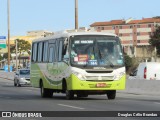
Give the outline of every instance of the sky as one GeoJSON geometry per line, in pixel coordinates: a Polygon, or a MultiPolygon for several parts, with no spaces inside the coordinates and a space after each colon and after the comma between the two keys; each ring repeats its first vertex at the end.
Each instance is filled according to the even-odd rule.
{"type": "MultiPolygon", "coordinates": [[[[11,36],[27,35],[26,34],[27,31],[39,30],[43,30],[54,31],[52,32],[68,29],[74,29],[75,27],[75,0],[10,0],[10,32],[11,36]]],[[[78,0],[78,19],[79,27],[89,27],[92,23],[96,22],[100,22],[113,20],[120,19],[130,19],[128,18],[138,19],[147,18],[156,16],[160,16],[160,0],[78,0]]],[[[0,36],[7,36],[7,28],[8,30],[7,23],[7,0],[0,0],[0,36]]]]}

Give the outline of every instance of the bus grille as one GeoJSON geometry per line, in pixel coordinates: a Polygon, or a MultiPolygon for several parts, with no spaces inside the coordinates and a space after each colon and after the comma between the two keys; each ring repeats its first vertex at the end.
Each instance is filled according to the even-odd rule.
{"type": "Polygon", "coordinates": [[[86,76],[87,79],[85,80],[88,80],[93,81],[91,80],[95,81],[94,80],[99,81],[103,80],[101,81],[107,80],[105,81],[112,80],[113,80],[113,76],[99,76],[101,77],[97,76],[86,76]]]}

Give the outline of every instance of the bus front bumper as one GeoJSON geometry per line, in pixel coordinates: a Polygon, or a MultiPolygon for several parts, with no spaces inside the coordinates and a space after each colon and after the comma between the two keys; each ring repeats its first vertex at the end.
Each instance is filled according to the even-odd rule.
{"type": "Polygon", "coordinates": [[[81,80],[76,76],[73,74],[67,79],[67,86],[69,87],[66,87],[70,90],[123,90],[125,89],[126,79],[126,75],[123,75],[119,80],[107,81],[107,79],[104,83],[104,81],[91,81],[81,80]]]}

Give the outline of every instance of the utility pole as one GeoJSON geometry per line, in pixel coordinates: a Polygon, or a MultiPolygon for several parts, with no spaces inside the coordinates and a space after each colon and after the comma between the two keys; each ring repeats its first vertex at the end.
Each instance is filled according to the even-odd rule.
{"type": "Polygon", "coordinates": [[[78,0],[75,0],[75,29],[78,29],[78,0]]]}
{"type": "Polygon", "coordinates": [[[10,0],[7,0],[7,7],[8,21],[8,72],[10,72],[10,0]]]}
{"type": "Polygon", "coordinates": [[[17,59],[17,38],[16,41],[16,72],[18,70],[17,59]]]}

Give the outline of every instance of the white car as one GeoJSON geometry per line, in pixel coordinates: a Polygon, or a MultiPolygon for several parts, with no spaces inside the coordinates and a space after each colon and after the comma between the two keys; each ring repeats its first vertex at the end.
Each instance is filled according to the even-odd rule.
{"type": "Polygon", "coordinates": [[[160,63],[158,62],[142,62],[144,63],[140,63],[137,69],[131,73],[128,79],[137,79],[144,80],[142,79],[147,80],[160,80],[160,63]]]}
{"type": "Polygon", "coordinates": [[[30,70],[28,69],[19,69],[19,70],[15,72],[14,79],[14,86],[16,86],[20,87],[22,85],[30,85],[30,70]]]}

